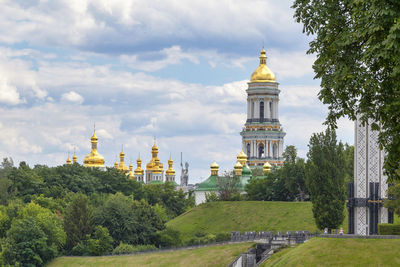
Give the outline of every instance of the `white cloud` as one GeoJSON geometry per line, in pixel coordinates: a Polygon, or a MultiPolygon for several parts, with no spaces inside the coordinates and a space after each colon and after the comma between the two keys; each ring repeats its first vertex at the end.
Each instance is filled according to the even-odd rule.
{"type": "Polygon", "coordinates": [[[0,76],[0,103],[15,105],[19,104],[23,102],[15,86],[9,85],[7,79],[4,77],[0,76]]]}
{"type": "Polygon", "coordinates": [[[278,79],[295,78],[299,78],[308,75],[313,75],[314,73],[312,66],[315,60],[316,59],[314,55],[306,55],[305,51],[295,52],[289,52],[281,50],[271,49],[270,52],[267,48],[267,63],[273,71],[278,79]]]}
{"type": "Polygon", "coordinates": [[[68,101],[73,103],[82,104],[84,100],[84,98],[79,94],[73,91],[70,91],[70,92],[62,94],[61,100],[68,101]]]}

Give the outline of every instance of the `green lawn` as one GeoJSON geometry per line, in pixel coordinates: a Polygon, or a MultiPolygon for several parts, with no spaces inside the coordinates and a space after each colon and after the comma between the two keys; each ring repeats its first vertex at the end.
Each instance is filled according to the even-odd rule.
{"type": "Polygon", "coordinates": [[[268,231],[307,230],[314,233],[317,230],[312,213],[312,204],[309,202],[280,202],[258,201],[234,201],[232,202],[217,202],[205,203],[194,208],[167,223],[167,227],[180,231],[184,241],[190,239],[198,231],[215,234],[220,233],[229,233],[232,231],[268,231]]]}
{"type": "Polygon", "coordinates": [[[50,263],[47,267],[70,266],[108,266],[174,266],[189,266],[193,267],[198,266],[227,266],[232,261],[241,253],[246,252],[254,243],[238,243],[240,244],[219,245],[207,247],[169,252],[160,252],[137,255],[107,256],[97,257],[61,257],[57,258],[50,263]]]}
{"type": "Polygon", "coordinates": [[[275,254],[262,265],[263,266],[316,266],[400,266],[400,239],[345,239],[323,238],[313,238],[305,243],[292,248],[283,249],[275,254]]]}

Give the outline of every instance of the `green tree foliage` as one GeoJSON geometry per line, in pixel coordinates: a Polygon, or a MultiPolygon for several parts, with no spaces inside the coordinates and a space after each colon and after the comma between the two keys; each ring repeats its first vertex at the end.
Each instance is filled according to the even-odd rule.
{"type": "Polygon", "coordinates": [[[61,221],[57,216],[49,210],[34,203],[30,203],[18,210],[18,214],[12,222],[11,227],[7,232],[5,241],[2,250],[2,257],[4,264],[30,266],[41,266],[56,256],[63,247],[66,237],[62,227],[61,221]]]}
{"type": "Polygon", "coordinates": [[[321,229],[325,228],[332,229],[338,228],[343,221],[344,217],[345,194],[344,185],[344,164],[343,147],[342,143],[337,144],[336,135],[335,130],[329,128],[324,132],[312,135],[309,144],[309,151],[307,154],[308,160],[306,166],[306,184],[311,196],[311,200],[313,204],[313,214],[318,228],[321,229]]]}
{"type": "Polygon", "coordinates": [[[4,265],[19,266],[17,265],[26,266],[42,266],[56,255],[57,251],[54,251],[54,248],[47,245],[47,238],[45,233],[40,227],[35,219],[31,217],[29,218],[17,220],[13,223],[10,229],[7,233],[7,238],[2,248],[0,259],[2,259],[4,265]]]}
{"type": "Polygon", "coordinates": [[[150,205],[143,200],[141,201],[132,200],[132,198],[125,196],[120,193],[113,195],[111,195],[104,204],[104,206],[100,206],[95,213],[95,219],[97,223],[107,228],[113,238],[116,245],[122,242],[130,244],[148,244],[154,242],[156,231],[164,229],[164,226],[161,219],[150,205]]]}
{"type": "Polygon", "coordinates": [[[345,170],[345,186],[349,183],[354,181],[354,146],[348,145],[347,142],[344,146],[344,153],[345,167],[344,172],[345,170]]]}
{"type": "Polygon", "coordinates": [[[313,36],[308,53],[315,54],[317,58],[313,66],[317,78],[321,79],[321,89],[319,96],[323,103],[329,105],[328,123],[335,127],[337,119],[346,115],[354,120],[357,114],[361,114],[365,123],[369,117],[378,123],[372,123],[373,129],[380,129],[379,141],[388,153],[385,163],[385,167],[389,180],[400,180],[400,53],[400,1],[364,0],[340,0],[336,1],[318,0],[295,0],[294,5],[296,21],[304,23],[303,31],[308,35],[313,36]]]}
{"type": "Polygon", "coordinates": [[[232,172],[225,172],[222,176],[218,176],[217,179],[217,184],[219,195],[219,199],[223,201],[235,200],[233,198],[238,195],[240,186],[240,177],[234,174],[233,170],[232,172]]]}
{"type": "Polygon", "coordinates": [[[160,247],[169,247],[178,246],[182,245],[182,241],[181,239],[180,232],[176,230],[169,228],[167,228],[163,230],[158,232],[157,235],[158,235],[157,244],[160,247]]]}
{"type": "Polygon", "coordinates": [[[6,235],[6,231],[8,230],[11,223],[11,221],[8,215],[7,214],[6,209],[5,207],[0,205],[0,238],[4,238],[6,235]]]}
{"type": "Polygon", "coordinates": [[[287,146],[283,154],[285,160],[283,165],[280,167],[274,167],[271,172],[267,176],[266,178],[255,177],[253,172],[253,177],[245,187],[249,200],[279,201],[292,201],[296,199],[304,199],[308,192],[305,183],[305,164],[304,159],[297,157],[297,151],[295,147],[291,145],[292,146],[287,146]]]}
{"type": "Polygon", "coordinates": [[[33,170],[24,162],[20,162],[19,168],[14,168],[9,172],[8,178],[12,183],[11,187],[11,191],[15,191],[17,195],[25,202],[30,202],[33,194],[39,194],[43,192],[43,188],[44,182],[42,177],[40,176],[33,170]]]}
{"type": "Polygon", "coordinates": [[[289,191],[291,196],[295,196],[300,199],[304,199],[305,195],[307,192],[305,184],[305,163],[304,159],[298,158],[297,155],[297,149],[292,145],[287,146],[283,154],[284,162],[282,169],[282,175],[285,180],[285,188],[289,191]]]}
{"type": "Polygon", "coordinates": [[[146,185],[143,187],[145,200],[146,199],[150,205],[154,205],[159,204],[166,208],[169,219],[171,219],[181,214],[187,210],[193,204],[191,200],[187,198],[186,194],[181,190],[175,190],[175,187],[173,183],[163,183],[165,184],[146,185]]]}
{"type": "Polygon", "coordinates": [[[389,198],[385,201],[384,206],[395,213],[399,216],[400,216],[400,182],[396,182],[396,183],[388,188],[388,194],[389,198]]]}
{"type": "Polygon", "coordinates": [[[3,205],[7,205],[9,200],[13,197],[14,193],[11,189],[12,182],[8,179],[8,175],[9,175],[13,167],[13,160],[10,158],[3,158],[2,164],[1,162],[0,165],[0,204],[3,205]]]}
{"type": "Polygon", "coordinates": [[[76,194],[70,203],[67,207],[65,211],[64,218],[64,229],[67,235],[66,246],[67,252],[85,239],[87,235],[91,235],[95,227],[94,223],[93,212],[93,208],[89,205],[87,196],[82,194],[76,194]]]}
{"type": "Polygon", "coordinates": [[[93,235],[93,237],[86,240],[87,251],[88,251],[90,255],[96,256],[100,256],[106,254],[110,254],[113,248],[113,240],[109,233],[108,229],[104,227],[100,226],[96,226],[93,235]]]}

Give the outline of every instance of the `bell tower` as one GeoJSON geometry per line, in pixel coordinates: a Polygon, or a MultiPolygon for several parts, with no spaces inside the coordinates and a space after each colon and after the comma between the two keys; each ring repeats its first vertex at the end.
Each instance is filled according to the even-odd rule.
{"type": "Polygon", "coordinates": [[[286,134],[283,130],[279,121],[279,116],[278,107],[280,90],[278,89],[279,83],[277,83],[273,72],[267,67],[267,59],[266,52],[263,47],[260,54],[260,61],[259,65],[252,75],[247,90],[247,120],[240,134],[242,137],[242,145],[243,151],[247,154],[249,166],[262,166],[267,162],[272,165],[281,165],[283,162],[283,156],[282,158],[284,137],[286,134]]]}

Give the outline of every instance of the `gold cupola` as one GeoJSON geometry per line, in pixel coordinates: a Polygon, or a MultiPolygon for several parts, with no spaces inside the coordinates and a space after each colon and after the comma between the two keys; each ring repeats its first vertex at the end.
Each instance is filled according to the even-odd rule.
{"type": "Polygon", "coordinates": [[[240,176],[242,175],[242,171],[243,165],[238,161],[234,166],[234,172],[236,176],[240,176]]]}
{"type": "Polygon", "coordinates": [[[75,149],[74,148],[74,153],[72,161],[74,162],[72,163],[77,163],[77,158],[75,149]]]}
{"type": "Polygon", "coordinates": [[[71,165],[71,161],[72,162],[70,158],[69,154],[68,152],[68,157],[66,161],[67,166],[68,165],[71,165]]]}
{"type": "Polygon", "coordinates": [[[118,164],[117,159],[114,164],[114,168],[118,169],[118,164]]]}
{"type": "Polygon", "coordinates": [[[128,170],[128,166],[125,165],[124,160],[125,154],[123,150],[123,146],[121,147],[120,158],[120,162],[118,168],[120,171],[127,172],[128,170]]]}
{"type": "Polygon", "coordinates": [[[137,175],[142,175],[144,174],[144,170],[141,168],[142,160],[141,161],[140,154],[137,160],[137,167],[134,171],[134,174],[137,175]]]}
{"type": "Polygon", "coordinates": [[[86,156],[85,157],[83,162],[85,167],[92,167],[105,168],[104,163],[104,157],[98,153],[97,148],[98,139],[95,133],[95,129],[94,132],[91,138],[91,142],[92,146],[91,152],[86,156]]]}
{"type": "Polygon", "coordinates": [[[210,165],[211,172],[211,176],[218,176],[219,165],[215,162],[210,165]]]}
{"type": "Polygon", "coordinates": [[[237,160],[243,167],[246,166],[247,166],[247,155],[243,152],[243,148],[240,153],[237,156],[237,160]]]}
{"type": "Polygon", "coordinates": [[[173,168],[173,160],[171,159],[171,155],[168,161],[168,166],[169,166],[167,170],[166,171],[166,175],[175,175],[175,170],[173,168]]]}
{"type": "Polygon", "coordinates": [[[263,47],[260,54],[260,63],[256,70],[253,73],[251,77],[251,82],[276,82],[275,76],[273,72],[269,69],[266,63],[267,58],[266,53],[266,52],[263,47]]]}
{"type": "Polygon", "coordinates": [[[129,178],[133,179],[134,177],[133,169],[133,165],[134,164],[130,163],[129,168],[129,172],[126,174],[130,177],[129,178]]]}
{"type": "Polygon", "coordinates": [[[265,162],[265,164],[263,166],[264,175],[268,175],[266,174],[270,173],[272,167],[271,164],[270,164],[267,162],[265,162]]]}

